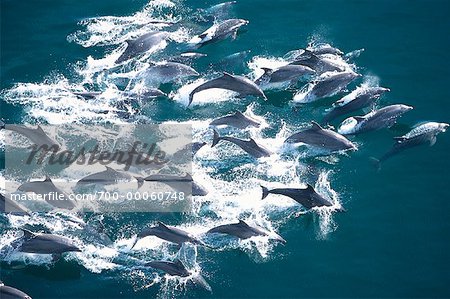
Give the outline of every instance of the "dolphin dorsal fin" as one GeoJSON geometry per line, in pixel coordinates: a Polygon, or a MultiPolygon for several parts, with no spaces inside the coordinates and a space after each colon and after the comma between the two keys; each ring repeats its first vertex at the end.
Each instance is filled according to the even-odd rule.
{"type": "Polygon", "coordinates": [[[158,226],[163,227],[167,229],[168,229],[167,225],[160,221],[157,222],[158,226]]]}
{"type": "Polygon", "coordinates": [[[251,144],[258,146],[258,145],[253,138],[250,138],[249,140],[251,144]]]}
{"type": "Polygon", "coordinates": [[[37,125],[37,130],[38,130],[44,133],[44,132],[41,126],[39,125],[37,125]]]}
{"type": "Polygon", "coordinates": [[[114,169],[108,166],[105,166],[106,170],[107,171],[116,172],[114,169]]]}
{"type": "Polygon", "coordinates": [[[248,226],[248,224],[244,221],[240,219],[238,224],[246,226],[248,226]]]}
{"type": "Polygon", "coordinates": [[[311,122],[312,126],[312,129],[318,130],[322,130],[323,129],[317,122],[313,121],[311,122]]]}
{"type": "Polygon", "coordinates": [[[23,236],[27,239],[33,238],[37,235],[29,230],[23,228],[21,229],[23,232],[23,236]]]}
{"type": "Polygon", "coordinates": [[[307,186],[306,190],[311,191],[315,191],[314,187],[309,184],[307,184],[307,186]]]}
{"type": "Polygon", "coordinates": [[[188,181],[193,181],[193,180],[192,176],[188,173],[186,173],[184,177],[184,179],[186,179],[188,181]]]}
{"type": "Polygon", "coordinates": [[[239,111],[236,111],[235,114],[235,116],[244,117],[246,116],[241,112],[239,111]]]}
{"type": "Polygon", "coordinates": [[[273,71],[273,69],[265,67],[261,67],[261,68],[264,72],[264,76],[266,74],[271,74],[273,71]]]}
{"type": "Polygon", "coordinates": [[[51,178],[47,175],[46,174],[44,181],[42,182],[52,182],[51,178]]]}

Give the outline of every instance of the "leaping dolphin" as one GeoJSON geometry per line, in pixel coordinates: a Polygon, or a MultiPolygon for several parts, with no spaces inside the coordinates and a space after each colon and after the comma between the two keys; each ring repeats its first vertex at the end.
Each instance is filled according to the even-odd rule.
{"type": "Polygon", "coordinates": [[[353,150],[357,149],[356,145],[340,134],[329,129],[324,129],[317,123],[313,121],[311,128],[301,131],[292,135],[285,140],[285,143],[302,143],[326,149],[332,151],[353,150]]]}
{"type": "Polygon", "coordinates": [[[164,31],[159,32],[150,32],[139,37],[134,40],[127,40],[127,46],[125,50],[116,61],[116,64],[118,64],[126,61],[139,55],[143,54],[152,48],[158,45],[163,41],[164,41],[169,37],[169,33],[164,31]]]}
{"type": "Polygon", "coordinates": [[[343,115],[362,109],[371,105],[385,93],[390,91],[390,89],[381,87],[358,87],[358,88],[334,103],[333,105],[333,109],[326,114],[323,120],[323,123],[327,123],[342,115],[343,115]]]}
{"type": "Polygon", "coordinates": [[[266,198],[270,194],[276,194],[283,195],[289,197],[293,199],[300,204],[306,209],[309,210],[315,207],[332,206],[333,204],[327,199],[315,191],[314,187],[308,184],[306,189],[294,188],[278,188],[270,190],[262,185],[262,199],[266,198]]]}
{"type": "Polygon", "coordinates": [[[144,181],[142,177],[135,177],[127,173],[122,171],[118,171],[107,166],[105,166],[106,170],[99,172],[91,174],[79,180],[76,184],[77,187],[85,185],[96,185],[94,184],[103,185],[111,185],[116,184],[122,182],[128,182],[132,181],[137,180],[139,189],[143,185],[144,181]]]}
{"type": "Polygon", "coordinates": [[[191,275],[191,273],[184,265],[180,260],[176,259],[174,262],[166,261],[156,261],[148,262],[144,265],[146,266],[157,269],[161,270],[170,275],[173,276],[187,277],[191,275]]]}
{"type": "Polygon", "coordinates": [[[34,233],[28,230],[22,229],[24,233],[22,240],[23,242],[19,246],[17,251],[26,253],[47,254],[51,254],[58,258],[62,253],[69,252],[81,252],[80,248],[70,239],[66,237],[61,236],[52,234],[40,233],[34,233]]]}
{"type": "MultiPolygon", "coordinates": [[[[262,229],[258,227],[251,226],[242,220],[237,223],[227,224],[218,226],[211,229],[207,231],[207,234],[214,233],[226,234],[234,236],[240,239],[247,239],[256,236],[267,236],[269,232],[267,232],[262,229]]],[[[275,240],[282,242],[283,244],[287,242],[280,235],[276,235],[275,240]]]]}
{"type": "Polygon", "coordinates": [[[50,177],[46,176],[43,181],[32,181],[24,183],[18,187],[18,191],[35,193],[43,197],[46,202],[57,208],[66,209],[73,209],[75,206],[74,202],[70,199],[69,195],[62,190],[56,186],[54,184],[50,177]]]}
{"type": "Polygon", "coordinates": [[[195,182],[190,174],[185,174],[185,176],[181,176],[166,174],[155,174],[144,177],[144,181],[151,182],[158,182],[163,183],[179,191],[185,191],[183,192],[191,191],[193,196],[205,196],[209,193],[207,189],[195,182]],[[186,190],[187,185],[193,188],[190,190],[186,190]],[[191,182],[191,185],[186,184],[191,182]]]}
{"type": "Polygon", "coordinates": [[[166,241],[177,244],[181,246],[184,243],[190,243],[207,247],[210,247],[201,241],[192,236],[187,232],[183,230],[170,226],[158,221],[157,225],[143,230],[138,234],[136,240],[131,248],[133,248],[139,240],[145,237],[150,236],[155,236],[166,241]]]}
{"type": "Polygon", "coordinates": [[[228,73],[224,72],[222,77],[217,78],[206,82],[196,87],[189,95],[189,101],[188,106],[192,103],[194,95],[199,92],[204,90],[211,89],[215,88],[228,90],[236,92],[242,97],[250,95],[258,96],[267,99],[263,91],[252,81],[242,76],[232,75],[228,73]]]}
{"type": "Polygon", "coordinates": [[[413,109],[413,107],[401,104],[391,105],[385,107],[378,110],[373,111],[363,116],[356,116],[345,119],[338,130],[339,134],[349,135],[353,135],[358,134],[369,131],[382,129],[383,128],[388,128],[392,126],[396,123],[397,119],[405,113],[413,109]]]}
{"type": "Polygon", "coordinates": [[[380,164],[385,161],[399,153],[407,149],[415,147],[426,144],[433,146],[436,142],[437,138],[436,137],[440,132],[445,132],[450,125],[446,123],[430,122],[425,123],[417,126],[406,134],[400,137],[395,137],[394,139],[396,142],[390,151],[389,151],[379,159],[373,158],[373,161],[378,169],[380,168],[380,164]]]}
{"type": "Polygon", "coordinates": [[[301,65],[286,65],[275,69],[265,68],[261,68],[264,70],[264,74],[254,81],[258,86],[274,83],[278,83],[287,82],[296,83],[299,79],[301,77],[305,75],[311,75],[315,73],[315,71],[309,67],[301,65]]]}
{"type": "Polygon", "coordinates": [[[6,124],[4,129],[18,133],[28,138],[31,142],[39,147],[42,146],[46,146],[49,148],[53,147],[59,150],[60,149],[60,145],[46,134],[40,125],[37,126],[37,128],[30,128],[23,125],[6,124]]]}
{"type": "Polygon", "coordinates": [[[293,98],[294,102],[303,103],[307,103],[316,101],[320,99],[331,97],[343,91],[347,86],[351,82],[362,75],[356,73],[352,71],[343,71],[341,72],[326,72],[321,75],[314,81],[308,84],[301,90],[295,94],[293,98]]]}
{"type": "Polygon", "coordinates": [[[223,40],[229,37],[235,39],[238,31],[241,26],[248,25],[249,21],[241,19],[228,19],[216,24],[215,24],[205,31],[199,35],[193,38],[190,42],[190,44],[195,44],[200,47],[208,44],[223,40]]]}
{"type": "Polygon", "coordinates": [[[269,157],[272,153],[267,149],[259,145],[251,138],[248,140],[243,140],[238,138],[225,136],[221,137],[220,137],[218,133],[215,129],[214,131],[214,135],[212,145],[211,147],[214,147],[220,140],[228,141],[235,144],[252,156],[256,158],[267,157],[269,157]]]}
{"type": "Polygon", "coordinates": [[[30,296],[22,291],[12,287],[4,285],[0,280],[0,298],[3,299],[31,299],[31,296],[30,296]]]}
{"type": "Polygon", "coordinates": [[[258,128],[261,124],[259,122],[245,115],[239,111],[236,111],[234,114],[230,114],[216,119],[211,122],[210,125],[213,126],[222,126],[222,125],[235,127],[239,129],[244,129],[248,127],[254,127],[258,128]]]}
{"type": "Polygon", "coordinates": [[[148,82],[155,82],[159,84],[173,82],[178,79],[185,78],[183,77],[199,76],[198,72],[191,67],[187,65],[175,62],[165,62],[157,64],[151,66],[140,74],[140,77],[142,77],[148,82]]]}

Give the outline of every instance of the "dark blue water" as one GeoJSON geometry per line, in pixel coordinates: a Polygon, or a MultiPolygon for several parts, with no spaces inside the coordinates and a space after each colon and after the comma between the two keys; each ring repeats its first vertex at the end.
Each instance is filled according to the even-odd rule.
{"type": "MultiPolygon", "coordinates": [[[[406,133],[405,128],[423,121],[450,122],[450,107],[448,85],[450,66],[447,58],[450,41],[449,1],[418,1],[297,1],[293,0],[269,1],[240,0],[235,8],[235,15],[251,22],[234,43],[228,40],[203,50],[213,59],[242,50],[251,50],[251,56],[261,55],[279,57],[290,50],[303,47],[313,38],[331,43],[347,52],[362,48],[366,49],[356,61],[360,73],[379,77],[380,85],[391,88],[391,92],[383,98],[382,103],[403,103],[413,106],[414,110],[401,118],[401,125],[394,129],[368,133],[354,139],[360,146],[358,151],[340,159],[338,164],[322,166],[327,170],[332,169],[328,179],[348,212],[333,214],[335,228],[324,237],[320,237],[320,220],[312,214],[286,220],[277,230],[288,242],[283,246],[277,245],[265,259],[254,258],[252,254],[239,249],[219,251],[199,249],[198,258],[205,278],[212,287],[212,293],[192,286],[172,296],[187,297],[450,297],[450,231],[448,182],[450,134],[441,134],[433,147],[426,146],[409,151],[390,160],[377,172],[370,166],[369,157],[383,155],[392,145],[392,137],[406,133]]],[[[74,65],[90,56],[100,58],[116,46],[85,48],[67,40],[67,36],[82,28],[76,23],[88,17],[131,15],[145,5],[146,1],[19,1],[1,0],[1,90],[8,90],[16,83],[40,83],[59,74],[72,78],[74,65]]],[[[47,267],[43,265],[15,268],[6,263],[2,264],[1,279],[4,283],[24,290],[34,298],[63,298],[152,297],[166,293],[158,284],[143,290],[134,288],[131,270],[105,270],[95,274],[73,259],[60,261],[47,267]]],[[[257,101],[254,112],[261,115],[270,112],[268,122],[280,126],[279,118],[294,127],[319,118],[332,101],[327,101],[293,110],[289,105],[292,94],[271,92],[267,102],[257,101]]],[[[244,110],[249,101],[229,104],[206,105],[192,111],[174,102],[165,101],[154,119],[163,120],[201,119],[236,109],[244,110]]],[[[21,122],[33,106],[1,101],[1,118],[8,122],[21,122]]],[[[121,225],[131,223],[138,227],[155,216],[138,216],[128,222],[118,216],[110,223],[116,233],[126,235],[126,229],[121,225]]],[[[186,1],[179,7],[208,7],[210,1],[186,1]]],[[[175,225],[191,217],[186,215],[168,219],[175,225]]],[[[7,223],[0,227],[4,234],[11,229],[7,223]]],[[[205,63],[198,66],[205,74],[208,68],[205,63]]],[[[282,127],[272,127],[274,134],[282,127]]]]}

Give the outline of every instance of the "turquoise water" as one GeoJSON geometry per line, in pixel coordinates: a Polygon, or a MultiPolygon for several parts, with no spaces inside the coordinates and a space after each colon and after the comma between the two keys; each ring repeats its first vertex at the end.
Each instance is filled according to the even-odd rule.
{"type": "MultiPolygon", "coordinates": [[[[405,133],[407,127],[423,121],[449,122],[450,103],[447,85],[450,69],[447,57],[450,41],[449,1],[262,1],[240,0],[234,9],[234,15],[251,22],[235,41],[228,40],[199,50],[209,55],[205,61],[199,60],[195,66],[204,76],[208,74],[208,64],[236,51],[251,50],[250,56],[281,57],[288,51],[306,46],[308,41],[317,40],[331,43],[346,52],[362,48],[366,49],[355,61],[361,74],[378,79],[380,86],[389,87],[392,91],[383,98],[382,103],[403,103],[413,106],[414,110],[400,119],[400,125],[393,129],[364,134],[353,139],[360,145],[357,152],[338,157],[338,162],[327,163],[317,159],[305,159],[301,161],[312,165],[322,176],[307,173],[298,178],[299,183],[323,178],[336,192],[347,213],[333,213],[331,222],[314,214],[292,217],[291,212],[297,210],[283,208],[270,212],[271,224],[287,241],[286,245],[270,245],[266,256],[263,244],[247,250],[244,244],[219,251],[198,248],[196,260],[213,293],[189,285],[181,292],[161,283],[142,289],[153,280],[136,276],[127,259],[120,257],[114,262],[122,266],[111,270],[86,266],[86,260],[67,258],[54,264],[44,261],[23,267],[15,267],[6,261],[2,263],[1,280],[26,292],[35,298],[181,297],[450,297],[448,262],[450,258],[450,232],[448,182],[450,134],[440,134],[434,147],[422,147],[404,153],[385,163],[378,173],[369,164],[369,156],[380,156],[392,146],[392,137],[405,133]]],[[[130,16],[144,7],[147,1],[1,1],[1,81],[2,97],[17,83],[57,84],[62,76],[76,82],[78,74],[74,70],[90,56],[98,60],[115,49],[117,45],[85,48],[66,39],[73,33],[86,28],[76,23],[86,18],[102,16],[130,16]]],[[[253,101],[252,112],[263,116],[271,126],[262,133],[272,139],[282,128],[281,118],[293,131],[313,119],[320,119],[333,100],[327,100],[293,109],[289,104],[293,93],[271,91],[267,103],[259,99],[216,102],[187,109],[178,102],[163,100],[146,108],[145,113],[151,120],[202,120],[225,114],[236,109],[243,111],[253,101]]],[[[115,215],[107,218],[108,231],[113,240],[128,238],[151,220],[163,218],[172,225],[194,222],[200,215],[115,215]]],[[[42,114],[37,104],[31,104],[23,94],[21,98],[8,98],[8,104],[2,98],[2,119],[8,122],[27,122],[56,120],[55,114],[42,114]]],[[[223,159],[227,165],[212,162],[208,156],[200,166],[214,166],[214,180],[241,180],[239,171],[236,176],[229,170],[245,160],[234,161],[232,152],[223,159]]],[[[188,8],[207,7],[210,1],[187,1],[168,9],[185,16],[188,8]]],[[[3,219],[1,229],[4,238],[20,220],[3,219]]],[[[153,249],[139,256],[148,260],[154,257],[153,249]]],[[[258,189],[253,185],[249,188],[251,196],[259,197],[258,189]]],[[[93,263],[103,262],[106,257],[86,259],[93,263]]],[[[199,134],[209,142],[211,133],[199,134]]],[[[275,174],[267,181],[277,181],[275,174]]],[[[256,200],[242,196],[239,200],[256,200]]],[[[210,192],[222,195],[219,190],[210,192]]]]}

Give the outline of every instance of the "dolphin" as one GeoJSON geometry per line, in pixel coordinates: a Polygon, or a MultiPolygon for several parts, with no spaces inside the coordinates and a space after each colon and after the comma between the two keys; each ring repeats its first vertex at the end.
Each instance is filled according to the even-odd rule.
{"type": "Polygon", "coordinates": [[[189,63],[197,59],[208,56],[207,55],[207,54],[195,52],[183,52],[176,56],[173,56],[168,59],[168,61],[172,62],[185,63],[189,63]]]}
{"type": "Polygon", "coordinates": [[[240,111],[236,111],[234,114],[230,114],[216,119],[211,122],[210,125],[213,126],[230,126],[235,127],[239,129],[244,129],[248,127],[254,127],[258,128],[261,124],[259,122],[251,118],[246,116],[242,113],[240,111]]]}
{"type": "Polygon", "coordinates": [[[362,75],[356,73],[352,71],[344,71],[342,72],[328,72],[324,73],[318,77],[318,79],[308,84],[301,90],[295,94],[293,98],[294,102],[305,103],[313,102],[324,98],[331,97],[343,91],[349,83],[362,75]]]}
{"type": "Polygon", "coordinates": [[[234,72],[243,71],[247,66],[246,62],[251,51],[249,50],[245,50],[247,51],[242,51],[238,52],[228,55],[217,62],[211,63],[210,65],[214,70],[219,71],[224,71],[228,70],[229,73],[232,69],[233,71],[234,72]]]}
{"type": "Polygon", "coordinates": [[[232,75],[228,73],[224,72],[222,77],[217,78],[206,82],[196,87],[189,95],[189,105],[192,103],[195,93],[205,90],[214,88],[230,90],[239,93],[241,97],[249,95],[259,96],[265,99],[267,99],[263,91],[253,82],[247,78],[242,76],[232,75]]]}
{"type": "Polygon", "coordinates": [[[190,40],[190,44],[195,44],[199,47],[212,43],[223,40],[231,36],[233,40],[237,37],[237,32],[241,26],[248,25],[249,21],[241,19],[228,19],[215,24],[205,31],[199,35],[190,40]]]}
{"type": "Polygon", "coordinates": [[[212,145],[211,147],[214,147],[220,140],[228,141],[235,144],[252,156],[256,158],[267,157],[269,157],[272,153],[267,149],[259,145],[251,138],[248,140],[243,140],[238,138],[225,136],[221,137],[220,137],[218,133],[215,129],[214,131],[214,135],[212,145]]]}
{"type": "Polygon", "coordinates": [[[53,147],[59,150],[60,149],[60,145],[46,134],[40,125],[37,126],[37,128],[30,128],[23,125],[6,124],[4,129],[18,133],[28,138],[31,142],[39,147],[44,145],[50,148],[53,147]]]}
{"type": "Polygon", "coordinates": [[[323,123],[327,123],[342,115],[367,107],[371,105],[385,93],[390,91],[390,89],[382,87],[358,87],[358,88],[334,103],[331,111],[326,114],[323,120],[323,123]]]}
{"type": "Polygon", "coordinates": [[[177,160],[182,162],[184,161],[188,161],[194,157],[197,152],[204,146],[206,145],[206,142],[193,142],[186,145],[181,149],[176,152],[172,155],[173,160],[177,160]]]}
{"type": "Polygon", "coordinates": [[[187,232],[183,230],[170,226],[158,221],[156,226],[151,227],[143,230],[138,234],[136,239],[132,247],[133,248],[139,240],[145,237],[150,236],[155,236],[166,241],[177,244],[181,246],[184,243],[191,243],[195,245],[199,245],[209,247],[209,246],[205,244],[201,241],[192,236],[187,232]]]}
{"type": "Polygon", "coordinates": [[[163,41],[164,41],[169,37],[169,33],[164,31],[156,32],[150,32],[139,37],[133,40],[126,40],[127,46],[125,50],[115,62],[117,64],[124,62],[132,58],[142,54],[146,52],[152,48],[158,45],[163,41]]]}
{"type": "Polygon", "coordinates": [[[101,92],[91,91],[85,91],[81,92],[71,92],[75,95],[84,99],[89,100],[95,99],[95,98],[101,94],[101,92]]]}
{"type": "Polygon", "coordinates": [[[185,176],[180,176],[165,174],[155,174],[144,177],[144,181],[153,182],[158,182],[163,183],[179,191],[185,192],[189,191],[184,189],[188,186],[192,187],[191,191],[193,196],[205,196],[209,193],[207,189],[201,185],[195,182],[190,174],[186,174],[185,176]]]}
{"type": "Polygon", "coordinates": [[[341,56],[345,53],[339,49],[330,45],[331,44],[325,43],[320,43],[316,44],[309,44],[306,48],[306,50],[308,50],[315,54],[316,55],[322,55],[326,54],[337,55],[341,56]]]}
{"type": "Polygon", "coordinates": [[[270,194],[276,194],[283,195],[289,197],[293,199],[300,204],[307,210],[311,209],[315,207],[332,206],[333,204],[327,199],[315,191],[314,187],[308,184],[306,189],[294,188],[278,188],[270,190],[262,185],[262,199],[266,198],[270,194]]]}
{"type": "Polygon", "coordinates": [[[57,208],[66,209],[73,209],[75,206],[74,202],[70,200],[69,195],[62,190],[56,186],[54,184],[50,177],[46,176],[43,181],[32,181],[26,182],[19,186],[17,190],[24,192],[29,192],[34,193],[43,197],[46,202],[57,208]]]}
{"type": "Polygon", "coordinates": [[[298,50],[290,51],[283,57],[292,65],[301,65],[306,66],[314,70],[317,74],[321,74],[327,72],[341,72],[345,70],[345,64],[343,65],[338,63],[339,59],[331,59],[325,55],[319,56],[308,50],[304,49],[300,49],[298,50]]]}
{"type": "Polygon", "coordinates": [[[123,94],[124,95],[129,98],[136,99],[151,99],[159,97],[165,97],[168,95],[159,89],[155,88],[146,88],[144,89],[136,92],[132,91],[124,91],[123,94]]]}
{"type": "Polygon", "coordinates": [[[198,72],[191,67],[187,65],[175,62],[165,62],[157,64],[151,66],[143,72],[140,76],[144,78],[147,82],[167,83],[172,82],[178,79],[186,77],[195,76],[199,76],[198,72]]]}
{"type": "Polygon", "coordinates": [[[285,143],[304,143],[313,146],[324,148],[331,151],[353,150],[357,149],[356,145],[340,134],[329,129],[324,129],[317,123],[313,121],[311,128],[301,131],[292,135],[285,140],[285,143]]]}
{"type": "Polygon", "coordinates": [[[214,17],[215,20],[222,20],[229,15],[230,11],[232,8],[237,2],[238,1],[228,1],[230,2],[225,2],[214,5],[208,8],[203,11],[206,16],[214,17]]]}
{"type": "Polygon", "coordinates": [[[0,298],[3,299],[31,299],[31,296],[15,288],[8,286],[4,285],[0,280],[0,298]]]}
{"type": "Polygon", "coordinates": [[[91,174],[79,180],[76,184],[77,187],[94,184],[108,185],[112,185],[121,182],[128,182],[136,180],[138,181],[138,189],[142,186],[144,182],[143,178],[139,177],[135,177],[125,172],[112,169],[111,167],[105,166],[106,170],[99,172],[91,174]]]}
{"type": "Polygon", "coordinates": [[[4,195],[0,193],[0,213],[9,213],[17,215],[30,215],[30,211],[26,208],[15,202],[15,200],[11,199],[11,194],[6,194],[4,195]]]}
{"type": "Polygon", "coordinates": [[[373,111],[363,116],[356,116],[345,119],[338,130],[339,134],[349,135],[353,135],[358,134],[364,132],[386,128],[393,126],[396,122],[398,118],[404,114],[404,113],[413,109],[413,107],[401,104],[387,106],[378,110],[373,111]]]}
{"type": "Polygon", "coordinates": [[[417,126],[410,131],[406,134],[400,137],[395,137],[394,139],[396,143],[394,145],[391,149],[379,159],[372,158],[375,165],[379,170],[381,163],[385,161],[399,153],[407,149],[416,147],[421,145],[428,144],[432,147],[436,142],[436,137],[440,132],[445,132],[450,125],[446,123],[430,122],[425,123],[417,126]]]}
{"type": "MultiPolygon", "coordinates": [[[[266,236],[269,234],[261,228],[251,226],[242,220],[237,223],[227,224],[218,226],[211,229],[207,231],[207,234],[215,233],[226,234],[234,236],[240,239],[247,239],[256,236],[266,236]]],[[[287,243],[281,236],[277,235],[276,236],[275,240],[279,241],[283,243],[287,243]]]]}
{"type": "Polygon", "coordinates": [[[62,253],[69,252],[81,252],[80,248],[74,244],[72,240],[66,237],[52,234],[40,233],[34,233],[28,230],[22,229],[24,234],[20,241],[22,241],[18,248],[19,252],[29,253],[44,254],[51,254],[58,258],[62,253]]]}
{"type": "Polygon", "coordinates": [[[294,83],[301,77],[305,75],[311,75],[315,73],[315,71],[309,67],[301,65],[286,65],[276,69],[262,68],[264,70],[264,74],[254,81],[258,85],[265,85],[271,83],[293,82],[294,83]]]}
{"type": "Polygon", "coordinates": [[[187,270],[183,263],[179,260],[177,258],[174,262],[166,261],[154,261],[145,263],[145,266],[161,270],[170,275],[173,276],[187,277],[191,275],[191,272],[187,270]]]}

